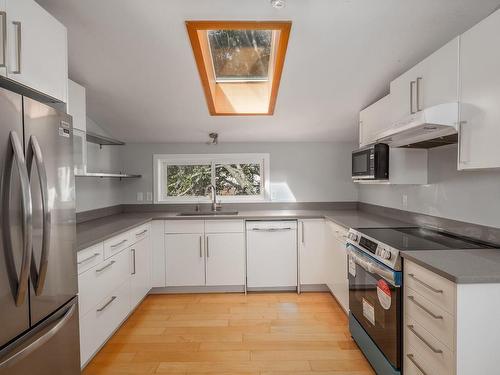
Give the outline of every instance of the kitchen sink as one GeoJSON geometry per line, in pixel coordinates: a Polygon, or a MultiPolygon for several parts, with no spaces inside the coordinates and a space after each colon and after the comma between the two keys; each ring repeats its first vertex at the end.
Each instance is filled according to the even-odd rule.
{"type": "Polygon", "coordinates": [[[234,215],[238,215],[238,211],[192,211],[188,212],[182,212],[177,214],[177,216],[219,216],[234,215]]]}

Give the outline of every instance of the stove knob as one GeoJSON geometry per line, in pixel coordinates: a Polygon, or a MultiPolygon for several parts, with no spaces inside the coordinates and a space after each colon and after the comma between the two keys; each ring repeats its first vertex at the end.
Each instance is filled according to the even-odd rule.
{"type": "Polygon", "coordinates": [[[390,251],[386,250],[382,250],[381,255],[382,258],[388,260],[390,260],[392,255],[390,251]]]}

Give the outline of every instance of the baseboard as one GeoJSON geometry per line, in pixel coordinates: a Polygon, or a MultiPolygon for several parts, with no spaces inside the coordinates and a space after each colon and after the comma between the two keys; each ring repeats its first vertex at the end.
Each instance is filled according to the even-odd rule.
{"type": "Polygon", "coordinates": [[[297,291],[297,287],[295,286],[285,286],[281,287],[247,287],[247,291],[250,292],[284,292],[297,291]]]}
{"type": "Polygon", "coordinates": [[[331,292],[327,285],[325,284],[301,284],[300,287],[300,292],[331,292]]]}
{"type": "Polygon", "coordinates": [[[151,290],[148,294],[177,294],[206,293],[245,293],[245,285],[237,285],[235,286],[180,286],[160,287],[156,287],[151,290]]]}

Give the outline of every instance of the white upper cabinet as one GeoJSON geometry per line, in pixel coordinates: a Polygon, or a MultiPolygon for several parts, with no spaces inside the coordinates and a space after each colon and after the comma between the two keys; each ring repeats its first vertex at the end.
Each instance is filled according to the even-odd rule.
{"type": "Polygon", "coordinates": [[[325,221],[322,219],[299,220],[299,233],[300,285],[318,285],[326,283],[325,274],[325,227],[325,221]]]}
{"type": "Polygon", "coordinates": [[[449,103],[458,101],[458,89],[459,77],[458,73],[459,59],[459,38],[457,37],[398,78],[391,82],[390,86],[391,98],[391,119],[394,126],[404,125],[409,121],[409,117],[414,114],[425,109],[441,104],[449,103]]]}
{"type": "Polygon", "coordinates": [[[391,120],[389,115],[391,106],[390,95],[388,95],[361,111],[359,117],[359,146],[362,147],[375,143],[378,138],[378,134],[391,127],[391,120]]]}
{"type": "Polygon", "coordinates": [[[86,132],[86,88],[71,80],[68,80],[68,94],[67,109],[67,113],[72,116],[73,122],[73,129],[77,129],[86,132]]]}
{"type": "Polygon", "coordinates": [[[6,76],[7,51],[6,48],[7,44],[6,43],[6,25],[7,21],[6,14],[6,0],[0,0],[0,76],[6,76]]]}
{"type": "MultiPolygon", "coordinates": [[[[1,17],[6,24],[5,28],[0,28],[0,32],[6,32],[6,36],[2,36],[0,40],[6,38],[7,43],[4,55],[7,69],[0,70],[0,73],[10,79],[62,102],[67,102],[68,88],[67,33],[66,28],[33,0],[4,0],[5,17],[1,17]]],[[[0,54],[5,50],[0,47],[0,54]]]]}
{"type": "Polygon", "coordinates": [[[458,168],[463,170],[467,169],[500,168],[500,151],[498,151],[498,140],[500,136],[500,50],[498,46],[500,42],[500,11],[497,11],[461,36],[460,63],[461,86],[460,93],[460,119],[458,168]]]}

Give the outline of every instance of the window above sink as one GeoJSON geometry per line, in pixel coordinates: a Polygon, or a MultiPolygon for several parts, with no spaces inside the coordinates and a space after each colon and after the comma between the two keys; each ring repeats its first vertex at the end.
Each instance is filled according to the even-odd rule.
{"type": "Polygon", "coordinates": [[[263,201],[269,199],[269,154],[158,154],[154,156],[155,203],[210,203],[210,185],[215,186],[218,202],[240,202],[263,201]]]}

